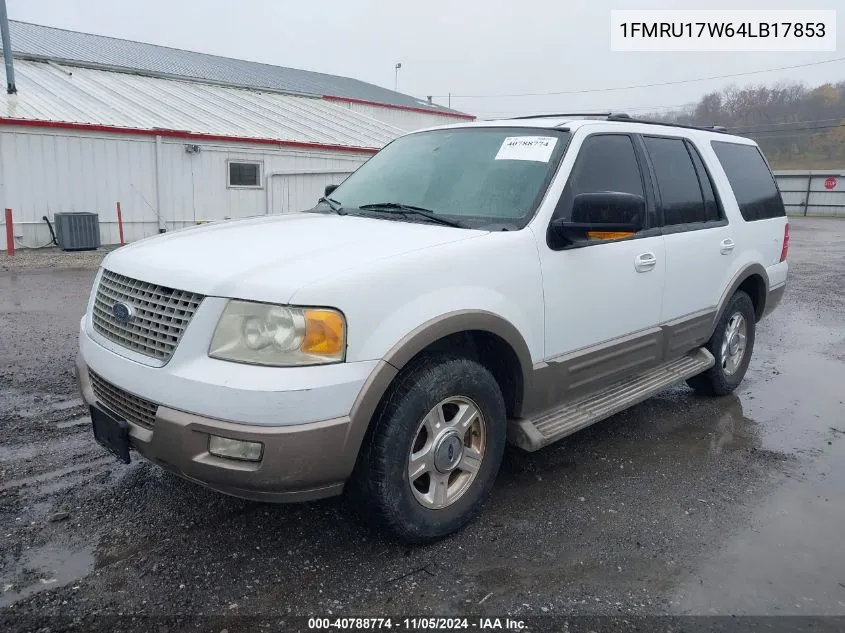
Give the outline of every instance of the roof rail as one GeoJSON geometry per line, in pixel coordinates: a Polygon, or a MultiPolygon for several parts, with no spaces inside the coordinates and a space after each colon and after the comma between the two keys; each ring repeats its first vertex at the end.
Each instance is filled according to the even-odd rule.
{"type": "Polygon", "coordinates": [[[692,129],[716,132],[723,133],[727,133],[727,128],[720,126],[700,126],[675,123],[633,118],[626,114],[619,115],[615,114],[607,115],[607,121],[621,121],[652,125],[658,125],[688,129],[692,129]]]}
{"type": "Polygon", "coordinates": [[[602,118],[608,121],[620,121],[652,125],[658,125],[688,129],[692,129],[724,133],[728,133],[727,128],[720,126],[699,126],[634,118],[626,113],[598,112],[596,113],[563,113],[526,115],[515,117],[511,117],[504,120],[525,120],[537,118],[557,118],[580,117],[597,117],[602,118]]]}
{"type": "Polygon", "coordinates": [[[614,116],[623,117],[629,116],[622,113],[615,114],[610,112],[601,112],[585,113],[556,113],[542,114],[526,115],[508,118],[507,120],[523,120],[537,118],[551,118],[574,117],[601,117],[611,119],[609,118],[614,116]]]}

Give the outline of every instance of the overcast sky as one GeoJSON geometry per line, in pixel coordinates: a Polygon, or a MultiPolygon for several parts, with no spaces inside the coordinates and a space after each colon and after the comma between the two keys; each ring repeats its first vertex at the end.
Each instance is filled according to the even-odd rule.
{"type": "MultiPolygon", "coordinates": [[[[436,102],[447,104],[444,95],[487,95],[585,90],[689,79],[802,64],[845,56],[845,4],[840,0],[785,1],[781,0],[660,0],[450,0],[403,1],[345,0],[7,0],[9,18],[18,20],[262,62],[348,76],[393,88],[395,62],[401,62],[398,90],[417,96],[437,95],[436,102]],[[609,51],[610,9],[614,8],[838,9],[837,53],[625,53],[609,51]]],[[[799,81],[812,85],[845,79],[845,61],[803,68],[660,87],[544,97],[452,97],[451,106],[484,117],[545,111],[665,109],[697,100],[702,94],[734,83],[739,85],[799,81]]]]}

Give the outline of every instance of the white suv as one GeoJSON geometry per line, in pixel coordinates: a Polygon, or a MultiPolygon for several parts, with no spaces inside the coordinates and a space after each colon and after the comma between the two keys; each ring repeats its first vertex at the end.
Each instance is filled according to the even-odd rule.
{"type": "Polygon", "coordinates": [[[507,440],[532,452],[684,380],[697,391],[718,395],[735,390],[749,366],[757,322],[780,302],[787,278],[788,225],[781,198],[766,161],[753,141],[707,129],[660,125],[619,115],[596,117],[556,115],[526,119],[469,123],[411,133],[391,143],[306,212],[218,223],[149,238],[110,253],[99,271],[81,327],[77,371],[97,440],[128,463],[129,449],[186,478],[224,493],[262,501],[298,501],[351,492],[377,523],[409,542],[432,540],[455,531],[480,510],[494,482],[507,440]]]}

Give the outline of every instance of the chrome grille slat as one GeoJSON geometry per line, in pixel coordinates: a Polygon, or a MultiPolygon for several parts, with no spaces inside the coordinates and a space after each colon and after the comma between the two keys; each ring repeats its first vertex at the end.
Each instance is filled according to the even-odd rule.
{"type": "Polygon", "coordinates": [[[127,348],[163,362],[170,359],[184,331],[204,297],[199,294],[167,287],[134,279],[104,269],[96,292],[92,315],[94,329],[104,337],[127,348]],[[134,308],[136,316],[128,323],[119,322],[112,314],[112,305],[123,301],[134,308]]]}
{"type": "Polygon", "coordinates": [[[100,403],[106,408],[130,422],[149,429],[154,427],[155,417],[158,405],[152,402],[128,392],[110,383],[94,372],[89,369],[89,375],[94,393],[100,403]]]}

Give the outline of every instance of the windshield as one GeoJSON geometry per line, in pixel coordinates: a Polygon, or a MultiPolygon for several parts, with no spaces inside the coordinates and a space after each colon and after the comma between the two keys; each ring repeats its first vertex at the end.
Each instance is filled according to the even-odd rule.
{"type": "MultiPolygon", "coordinates": [[[[569,133],[564,131],[524,128],[463,128],[423,132],[401,137],[388,145],[344,181],[329,197],[348,212],[372,205],[366,212],[378,213],[381,204],[404,205],[421,209],[471,228],[523,228],[532,217],[551,179],[569,140],[569,133]]],[[[416,221],[422,218],[405,213],[400,219],[416,221]]]]}

